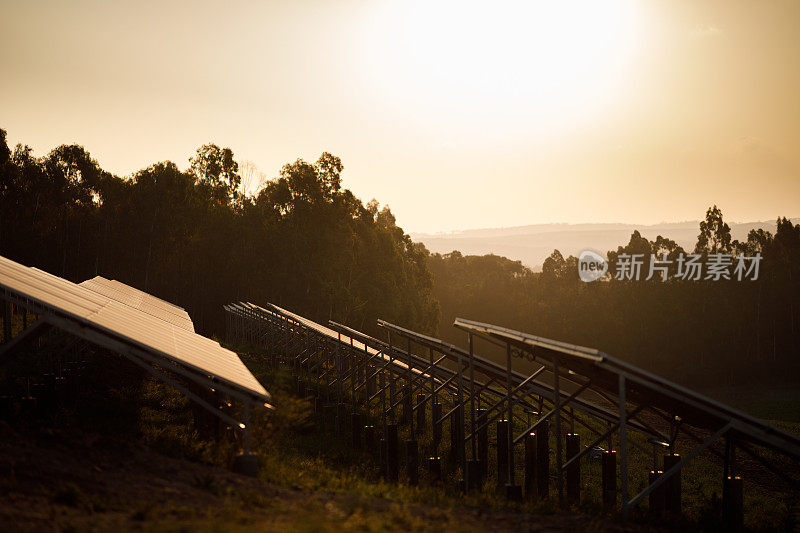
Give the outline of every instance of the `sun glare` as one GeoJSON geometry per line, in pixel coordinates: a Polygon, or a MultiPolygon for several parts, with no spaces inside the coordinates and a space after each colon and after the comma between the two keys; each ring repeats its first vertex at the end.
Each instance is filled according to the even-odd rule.
{"type": "Polygon", "coordinates": [[[636,49],[636,6],[632,0],[618,0],[610,2],[560,0],[556,1],[482,2],[402,2],[382,5],[371,21],[369,49],[370,67],[374,81],[388,98],[407,105],[466,111],[470,114],[544,116],[593,105],[617,85],[636,49]]]}

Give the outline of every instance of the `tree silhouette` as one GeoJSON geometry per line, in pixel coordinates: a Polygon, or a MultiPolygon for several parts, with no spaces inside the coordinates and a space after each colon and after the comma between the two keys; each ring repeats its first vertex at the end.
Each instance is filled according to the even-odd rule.
{"type": "Polygon", "coordinates": [[[426,250],[415,245],[397,224],[389,208],[372,212],[341,183],[342,161],[331,153],[323,153],[314,165],[298,160],[283,167],[278,177],[265,182],[256,195],[245,194],[233,151],[211,143],[200,147],[184,172],[174,162],[158,162],[124,180],[101,169],[86,150],[76,145],[63,145],[38,159],[29,147],[19,146],[12,152],[6,144],[5,130],[0,132],[0,254],[79,282],[98,274],[128,283],[187,308],[200,332],[219,333],[223,324],[222,305],[236,299],[277,302],[324,322],[331,318],[372,328],[379,316],[429,332],[436,332],[438,309],[433,298],[426,250]]]}
{"type": "Polygon", "coordinates": [[[700,224],[700,231],[695,249],[695,253],[705,254],[730,253],[732,249],[731,244],[731,231],[729,226],[724,222],[721,210],[715,205],[707,210],[705,218],[700,224]]]}
{"type": "Polygon", "coordinates": [[[239,165],[235,160],[232,150],[228,148],[221,148],[215,144],[210,143],[204,145],[197,149],[196,156],[190,159],[190,173],[196,177],[201,185],[206,185],[211,188],[215,197],[220,201],[238,198],[241,178],[238,173],[239,165]]]}
{"type": "MultiPolygon", "coordinates": [[[[0,129],[0,254],[78,282],[100,274],[132,285],[187,308],[199,332],[218,335],[224,326],[222,305],[234,300],[271,301],[323,322],[334,319],[378,335],[374,322],[379,317],[426,333],[437,333],[439,323],[448,326],[456,316],[492,322],[564,341],[593,346],[688,385],[702,387],[735,383],[796,383],[800,375],[800,329],[796,307],[800,297],[800,227],[784,217],[777,219],[775,231],[753,230],[745,242],[734,242],[717,206],[710,207],[700,227],[696,253],[762,254],[761,267],[757,281],[688,281],[676,277],[674,267],[665,283],[656,275],[648,282],[617,281],[611,271],[605,280],[588,283],[579,281],[576,258],[554,251],[538,273],[508,258],[493,255],[431,254],[401,229],[390,209],[373,200],[366,205],[342,185],[342,161],[326,152],[313,165],[300,159],[286,165],[254,194],[243,194],[233,151],[210,144],[200,147],[186,172],[170,161],[155,163],[124,179],[104,171],[84,148],[76,145],[59,146],[41,158],[25,145],[8,148],[6,133],[0,129]]],[[[684,250],[664,235],[650,241],[634,230],[627,244],[607,253],[611,263],[623,253],[676,257],[684,250]]],[[[444,326],[440,334],[453,344],[464,344],[463,334],[444,326]]]]}

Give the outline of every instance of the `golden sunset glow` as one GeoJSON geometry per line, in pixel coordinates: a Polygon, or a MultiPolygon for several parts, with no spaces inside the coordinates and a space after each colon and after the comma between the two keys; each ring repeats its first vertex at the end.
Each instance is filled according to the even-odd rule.
{"type": "Polygon", "coordinates": [[[800,193],[800,48],[797,37],[800,3],[793,1],[646,2],[633,0],[540,2],[236,2],[224,10],[212,3],[121,4],[85,0],[67,3],[6,3],[0,23],[0,122],[12,142],[28,142],[40,156],[62,143],[79,142],[108,170],[126,176],[158,160],[172,160],[184,169],[195,149],[208,141],[230,147],[239,161],[249,161],[269,178],[298,156],[313,162],[325,150],[342,157],[344,185],[360,197],[389,204],[404,230],[425,232],[557,222],[615,222],[648,223],[693,220],[716,202],[732,221],[771,220],[779,214],[797,217],[800,193]]]}
{"type": "Polygon", "coordinates": [[[800,512],[800,0],[0,0],[0,474],[0,524],[0,530],[497,531],[789,531],[800,512]]]}
{"type": "Polygon", "coordinates": [[[459,117],[480,116],[478,127],[512,119],[541,120],[543,125],[575,110],[583,110],[597,106],[629,75],[641,25],[639,9],[632,1],[620,0],[609,3],[582,1],[548,2],[504,2],[493,4],[478,2],[415,2],[384,4],[374,9],[368,25],[368,39],[372,44],[367,53],[372,83],[398,106],[420,108],[439,117],[460,122],[459,117]]]}

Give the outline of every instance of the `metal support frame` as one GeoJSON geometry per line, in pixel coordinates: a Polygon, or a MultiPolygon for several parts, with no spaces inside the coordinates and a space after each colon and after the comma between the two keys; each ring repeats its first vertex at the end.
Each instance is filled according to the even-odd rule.
{"type": "MultiPolygon", "coordinates": [[[[363,408],[369,411],[377,398],[385,427],[395,408],[403,402],[403,394],[395,385],[402,381],[412,395],[424,391],[429,395],[424,401],[412,401],[411,413],[417,411],[426,401],[447,403],[446,413],[431,419],[434,426],[440,425],[467,407],[470,415],[458,420],[462,434],[457,449],[466,489],[471,485],[467,477],[467,457],[478,460],[479,451],[475,436],[500,416],[507,416],[512,428],[516,417],[528,428],[516,437],[513,430],[508,432],[509,469],[507,479],[514,484],[514,446],[530,432],[551,420],[555,423],[555,464],[559,502],[563,502],[564,472],[606,440],[611,452],[616,433],[618,440],[620,488],[623,518],[627,518],[632,508],[704,450],[715,451],[709,447],[721,435],[735,428],[729,423],[703,442],[647,488],[630,498],[629,453],[635,448],[650,457],[654,453],[638,441],[642,438],[664,443],[673,452],[679,432],[699,440],[675,413],[665,413],[636,394],[636,389],[649,379],[644,373],[626,367],[617,372],[613,386],[607,380],[595,380],[593,372],[578,372],[560,352],[569,353],[573,346],[537,338],[529,344],[484,334],[484,330],[457,326],[467,332],[468,349],[464,350],[433,338],[381,321],[377,325],[387,330],[388,342],[379,340],[340,324],[329,322],[331,330],[273,305],[252,314],[264,325],[253,338],[264,339],[263,329],[276,331],[287,337],[283,345],[288,362],[290,354],[296,356],[297,346],[290,347],[290,337],[312,336],[319,340],[312,364],[301,365],[308,378],[325,377],[335,373],[337,377],[327,385],[337,387],[339,401],[347,401],[343,392],[347,389],[352,397],[367,387],[367,380],[380,377],[382,382],[373,393],[364,393],[363,408]],[[578,425],[597,436],[589,445],[564,457],[562,431],[565,422],[573,434],[578,425]],[[478,356],[475,349],[476,337],[505,348],[505,365],[478,356]],[[512,369],[512,358],[518,353],[526,353],[542,367],[524,374],[512,369]],[[417,347],[428,350],[427,359],[412,352],[417,347]],[[484,418],[477,419],[476,409],[489,406],[484,418]],[[646,411],[655,414],[662,422],[640,416],[646,411]],[[552,383],[542,377],[546,369],[552,372],[552,383]],[[668,430],[659,429],[663,421],[670,425],[668,430]],[[545,413],[545,404],[553,407],[545,413]],[[396,336],[406,339],[398,343],[396,336]]],[[[683,400],[681,389],[663,387],[659,392],[679,402],[683,400]]],[[[408,416],[410,436],[416,433],[416,416],[408,416]]],[[[749,454],[750,450],[737,439],[736,447],[749,454]]],[[[431,453],[438,457],[437,442],[434,438],[431,453]]],[[[693,408],[703,408],[692,400],[687,402],[693,408]]]]}
{"type": "Polygon", "coordinates": [[[10,339],[0,347],[0,365],[6,357],[26,344],[32,343],[49,330],[51,326],[44,317],[40,317],[30,326],[15,337],[10,339]]]}
{"type": "Polygon", "coordinates": [[[685,466],[689,462],[693,459],[700,453],[710,446],[720,438],[724,436],[731,429],[732,423],[727,423],[704,441],[703,443],[696,447],[686,456],[664,473],[653,483],[648,486],[627,503],[628,507],[635,505],[648,495],[653,491],[662,485],[685,466]]]}
{"type": "MultiPolygon", "coordinates": [[[[250,453],[249,429],[250,405],[272,409],[272,406],[241,392],[219,380],[204,375],[152,354],[133,343],[125,342],[109,334],[55,313],[50,310],[4,292],[5,303],[8,308],[14,299],[26,310],[30,310],[40,317],[25,330],[2,346],[0,355],[6,355],[54,328],[68,334],[66,347],[56,348],[56,355],[73,346],[80,339],[107,349],[122,356],[151,375],[169,385],[233,428],[243,433],[245,453],[250,453]],[[215,407],[161,370],[156,367],[161,368],[212,390],[217,389],[243,402],[245,423],[241,423],[219,409],[215,407]]],[[[231,324],[228,331],[233,335],[235,326],[231,324]]],[[[84,350],[88,345],[82,343],[80,349],[84,350]]]]}

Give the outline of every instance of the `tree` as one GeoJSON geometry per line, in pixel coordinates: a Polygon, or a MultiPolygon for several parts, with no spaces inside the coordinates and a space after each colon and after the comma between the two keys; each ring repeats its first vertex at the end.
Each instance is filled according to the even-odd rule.
{"type": "MultiPolygon", "coordinates": [[[[654,244],[640,234],[639,230],[634,230],[627,245],[618,247],[617,251],[609,251],[607,254],[609,265],[609,272],[613,280],[617,273],[617,269],[620,264],[619,255],[640,256],[637,261],[641,260],[641,266],[639,270],[641,280],[648,276],[651,259],[650,254],[653,253],[654,244]]],[[[658,245],[662,247],[665,243],[662,240],[658,245]]]]}
{"type": "Polygon", "coordinates": [[[261,172],[253,161],[246,160],[239,163],[239,172],[241,179],[238,193],[240,197],[244,197],[253,193],[253,191],[260,191],[265,182],[266,176],[265,172],[261,172]]]}
{"type": "Polygon", "coordinates": [[[0,128],[0,169],[4,169],[6,165],[10,162],[11,152],[8,146],[7,141],[7,133],[5,129],[0,128]]]}
{"type": "Polygon", "coordinates": [[[324,184],[324,190],[329,194],[337,193],[341,188],[341,173],[343,170],[343,166],[339,157],[333,155],[327,152],[323,152],[319,158],[315,166],[318,174],[324,184]]]}
{"type": "Polygon", "coordinates": [[[707,254],[726,253],[731,253],[732,247],[730,227],[724,222],[721,210],[715,205],[707,210],[705,218],[700,224],[700,232],[697,243],[695,247],[695,253],[707,254]]]}
{"type": "MultiPolygon", "coordinates": [[[[778,218],[774,231],[752,231],[744,243],[729,242],[731,248],[750,256],[760,252],[763,258],[758,281],[700,282],[677,279],[637,283],[582,283],[577,276],[575,257],[554,251],[537,274],[517,261],[494,255],[431,254],[402,230],[390,209],[374,200],[365,204],[342,184],[340,159],[324,152],[314,165],[300,160],[289,164],[253,196],[239,191],[234,199],[231,186],[237,182],[233,154],[209,144],[201,149],[186,172],[170,161],[156,163],[123,180],[104,171],[83,147],[66,144],[39,158],[24,144],[9,150],[4,132],[0,132],[0,255],[79,282],[98,274],[130,284],[188,309],[198,332],[220,335],[224,326],[223,304],[238,300],[276,303],[323,323],[332,318],[378,336],[377,317],[432,335],[457,316],[494,323],[551,338],[595,347],[689,385],[711,385],[735,382],[796,383],[800,376],[800,327],[795,306],[800,297],[800,227],[786,218],[778,218]]],[[[673,240],[660,235],[652,242],[635,230],[626,244],[607,254],[612,261],[619,253],[676,254],[682,251],[673,240]]],[[[728,229],[713,207],[701,227],[706,253],[726,248],[728,229]]],[[[463,333],[448,327],[441,331],[446,340],[455,344],[464,342],[463,333]]]]}
{"type": "Polygon", "coordinates": [[[239,165],[234,159],[234,154],[230,148],[221,148],[215,144],[210,143],[204,145],[197,149],[195,157],[190,159],[190,173],[196,177],[200,183],[210,187],[217,199],[225,203],[240,196],[239,189],[241,182],[241,177],[238,173],[239,165]]]}
{"type": "Polygon", "coordinates": [[[554,250],[548,258],[544,261],[542,269],[543,276],[549,279],[560,279],[565,276],[567,265],[563,256],[559,250],[554,250]]]}

